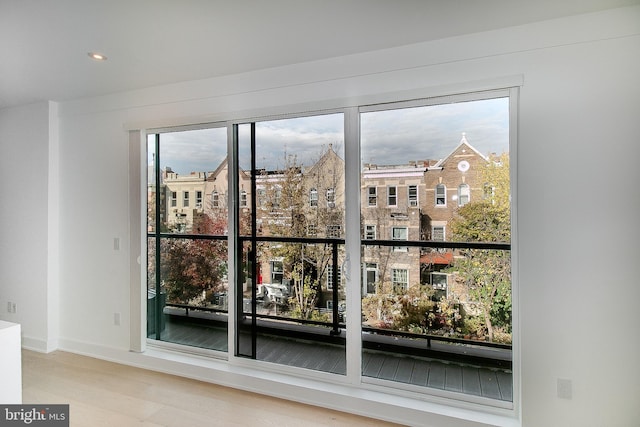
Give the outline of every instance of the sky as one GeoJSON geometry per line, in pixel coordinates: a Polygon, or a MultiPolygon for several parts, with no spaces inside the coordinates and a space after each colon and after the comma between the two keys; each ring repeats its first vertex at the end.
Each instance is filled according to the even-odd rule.
{"type": "MultiPolygon", "coordinates": [[[[361,113],[361,163],[373,163],[381,165],[406,164],[411,160],[442,159],[452,152],[460,142],[464,131],[468,142],[482,154],[508,152],[508,97],[487,100],[361,113]]],[[[343,159],[344,155],[343,117],[341,113],[317,116],[257,122],[256,127],[256,162],[258,168],[276,169],[285,165],[285,157],[295,157],[297,164],[310,166],[330,144],[343,159]]],[[[160,138],[160,163],[163,168],[167,166],[182,176],[194,171],[214,171],[227,155],[227,133],[225,127],[208,129],[163,133],[160,138]]],[[[240,167],[244,169],[250,169],[249,125],[241,125],[239,132],[240,167]]],[[[152,148],[154,144],[149,144],[149,161],[153,158],[152,148]]]]}

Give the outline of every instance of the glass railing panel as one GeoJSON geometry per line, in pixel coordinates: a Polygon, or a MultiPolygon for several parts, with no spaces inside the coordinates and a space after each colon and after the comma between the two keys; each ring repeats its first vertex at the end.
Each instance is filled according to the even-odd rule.
{"type": "Polygon", "coordinates": [[[156,283],[149,283],[148,302],[148,324],[154,326],[148,333],[150,338],[185,345],[223,351],[227,351],[228,299],[227,260],[226,256],[227,244],[225,240],[180,238],[161,238],[160,243],[160,282],[159,291],[156,283]]]}

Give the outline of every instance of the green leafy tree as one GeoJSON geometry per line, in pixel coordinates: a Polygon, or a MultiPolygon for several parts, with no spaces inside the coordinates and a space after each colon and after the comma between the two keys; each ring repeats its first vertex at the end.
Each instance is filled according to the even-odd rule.
{"type": "MultiPolygon", "coordinates": [[[[494,341],[496,326],[510,334],[511,330],[511,260],[510,251],[469,249],[461,252],[464,257],[456,260],[453,270],[457,273],[457,278],[466,287],[470,301],[475,304],[480,313],[484,328],[490,341],[494,341]]],[[[509,193],[509,154],[504,154],[498,158],[492,158],[480,174],[484,180],[484,199],[467,204],[459,209],[456,217],[450,225],[454,241],[467,242],[511,242],[511,231],[509,193]]]]}

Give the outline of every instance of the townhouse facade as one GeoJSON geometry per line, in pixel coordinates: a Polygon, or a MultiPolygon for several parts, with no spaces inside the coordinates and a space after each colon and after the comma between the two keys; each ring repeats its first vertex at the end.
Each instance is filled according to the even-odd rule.
{"type": "MultiPolygon", "coordinates": [[[[487,186],[482,180],[481,170],[490,160],[470,144],[463,133],[460,142],[450,154],[439,160],[416,160],[403,165],[364,164],[361,173],[362,295],[380,292],[400,292],[417,283],[444,286],[432,275],[452,263],[453,255],[450,251],[434,250],[403,245],[401,241],[446,241],[451,239],[450,223],[459,207],[486,196],[487,186]],[[378,240],[399,241],[397,246],[380,246],[366,242],[378,240]]],[[[298,166],[278,171],[259,171],[256,175],[256,234],[260,236],[279,236],[317,238],[344,238],[344,161],[330,146],[313,165],[306,167],[298,166]]],[[[208,172],[195,172],[182,176],[167,168],[162,173],[163,208],[168,229],[178,232],[191,233],[194,219],[199,213],[226,220],[228,214],[227,195],[229,174],[226,158],[215,170],[208,172]]],[[[338,275],[338,283],[342,285],[341,266],[344,259],[344,248],[340,246],[338,266],[326,259],[311,259],[302,255],[303,266],[321,285],[320,305],[331,299],[334,273],[338,275]]],[[[259,260],[257,283],[290,283],[290,266],[283,257],[265,253],[259,260]]],[[[253,197],[250,172],[240,170],[238,200],[241,216],[250,217],[253,197]]],[[[240,221],[241,234],[250,235],[249,221],[240,221]]]]}

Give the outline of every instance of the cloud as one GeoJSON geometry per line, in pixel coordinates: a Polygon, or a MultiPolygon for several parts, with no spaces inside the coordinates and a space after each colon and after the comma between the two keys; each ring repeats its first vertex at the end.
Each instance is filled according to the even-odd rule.
{"type": "MultiPolygon", "coordinates": [[[[362,113],[361,118],[361,154],[363,163],[392,164],[406,164],[411,160],[441,159],[448,155],[459,143],[464,132],[469,143],[483,154],[507,152],[509,148],[508,98],[494,99],[362,113]]],[[[308,166],[317,160],[322,152],[331,144],[344,159],[344,119],[342,113],[306,117],[256,122],[256,164],[258,168],[277,169],[285,165],[287,156],[295,156],[297,163],[308,166]]],[[[226,128],[200,130],[166,133],[161,135],[161,166],[171,166],[179,174],[187,174],[192,171],[210,171],[215,169],[226,156],[227,141],[226,128]]],[[[239,160],[241,168],[250,169],[250,125],[239,125],[239,160]]]]}
{"type": "Polygon", "coordinates": [[[364,113],[361,117],[361,150],[363,162],[382,164],[405,164],[410,160],[440,159],[446,157],[460,142],[463,132],[466,132],[468,142],[483,154],[508,151],[508,99],[498,99],[420,107],[364,113]]]}
{"type": "Polygon", "coordinates": [[[208,129],[162,133],[160,139],[160,163],[162,168],[169,167],[175,172],[184,175],[198,171],[211,171],[217,168],[227,155],[227,133],[226,128],[212,128],[208,129]]]}

